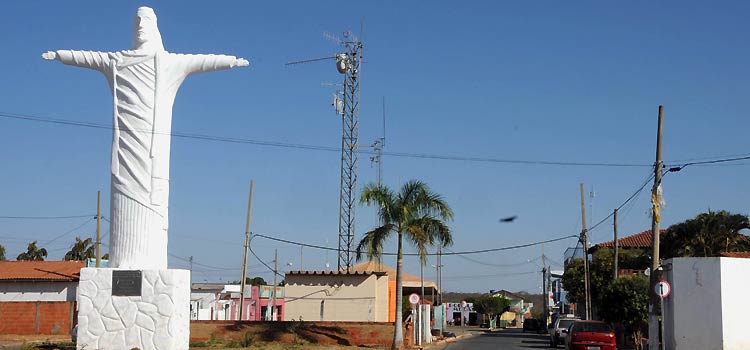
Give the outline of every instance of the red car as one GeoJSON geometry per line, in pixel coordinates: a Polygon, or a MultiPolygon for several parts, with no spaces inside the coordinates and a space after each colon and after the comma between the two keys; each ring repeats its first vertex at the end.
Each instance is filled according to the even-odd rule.
{"type": "Polygon", "coordinates": [[[616,350],[616,339],[613,329],[606,323],[599,321],[589,321],[577,320],[570,326],[566,340],[566,350],[616,350]]]}

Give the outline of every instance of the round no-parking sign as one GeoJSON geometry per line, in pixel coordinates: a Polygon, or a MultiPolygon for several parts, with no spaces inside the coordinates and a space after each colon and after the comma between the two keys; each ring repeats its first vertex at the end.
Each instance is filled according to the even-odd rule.
{"type": "Polygon", "coordinates": [[[664,280],[660,280],[655,286],[655,293],[662,299],[667,297],[671,292],[671,288],[670,284],[666,281],[664,280]]]}

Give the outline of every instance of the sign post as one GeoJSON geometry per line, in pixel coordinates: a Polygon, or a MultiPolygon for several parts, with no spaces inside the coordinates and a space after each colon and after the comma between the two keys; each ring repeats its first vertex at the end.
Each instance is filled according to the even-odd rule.
{"type": "Polygon", "coordinates": [[[417,305],[420,301],[420,296],[416,293],[411,293],[408,298],[410,304],[412,308],[412,316],[414,328],[415,342],[417,345],[421,345],[421,316],[420,309],[417,308],[417,305]]]}
{"type": "Polygon", "coordinates": [[[663,345],[664,331],[665,316],[664,307],[664,299],[670,295],[671,291],[671,287],[669,283],[665,280],[661,280],[656,283],[654,291],[660,299],[661,315],[662,316],[660,329],[661,333],[660,349],[664,349],[663,345]]]}

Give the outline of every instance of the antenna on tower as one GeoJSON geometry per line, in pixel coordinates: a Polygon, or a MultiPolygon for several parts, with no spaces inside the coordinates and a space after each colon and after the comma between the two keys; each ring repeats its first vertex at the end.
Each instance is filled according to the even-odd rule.
{"type": "Polygon", "coordinates": [[[386,114],[385,109],[385,97],[382,98],[383,126],[383,133],[382,137],[375,139],[374,143],[370,146],[373,148],[375,154],[370,157],[371,164],[376,164],[378,168],[377,169],[377,180],[379,185],[383,184],[382,183],[383,163],[383,150],[385,146],[385,118],[386,114]]]}
{"type": "Polygon", "coordinates": [[[342,116],[342,140],[341,163],[340,199],[338,262],[338,268],[349,270],[353,264],[353,245],[355,233],[355,221],[358,145],[358,133],[360,102],[360,80],[363,44],[350,31],[343,32],[343,40],[335,35],[328,33],[323,34],[325,38],[334,42],[341,46],[342,50],[333,56],[290,62],[285,65],[291,65],[333,59],[335,60],[337,71],[344,75],[342,91],[337,91],[333,96],[333,105],[335,113],[342,116]]]}

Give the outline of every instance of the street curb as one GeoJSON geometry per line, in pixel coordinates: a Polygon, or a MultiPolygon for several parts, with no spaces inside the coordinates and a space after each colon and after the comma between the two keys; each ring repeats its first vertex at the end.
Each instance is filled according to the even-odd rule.
{"type": "Polygon", "coordinates": [[[470,333],[463,333],[465,334],[458,335],[455,337],[445,338],[441,340],[437,340],[432,342],[429,344],[421,346],[413,346],[409,348],[413,349],[428,349],[437,346],[457,341],[460,339],[464,338],[468,338],[473,336],[476,334],[470,333]]]}

